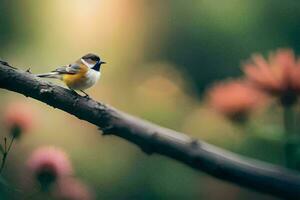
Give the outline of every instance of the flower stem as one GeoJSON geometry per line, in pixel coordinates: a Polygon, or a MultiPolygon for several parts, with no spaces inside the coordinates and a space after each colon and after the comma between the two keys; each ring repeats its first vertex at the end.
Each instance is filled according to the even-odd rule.
{"type": "Polygon", "coordinates": [[[4,139],[5,146],[3,155],[2,160],[1,166],[0,169],[0,174],[1,174],[4,168],[8,154],[9,153],[15,138],[16,137],[12,137],[12,138],[7,148],[7,138],[4,139]]]}
{"type": "Polygon", "coordinates": [[[291,106],[288,106],[284,107],[284,126],[286,134],[293,134],[294,130],[294,122],[295,116],[293,108],[291,106]]]}
{"type": "Polygon", "coordinates": [[[286,138],[284,148],[285,166],[290,168],[294,168],[293,156],[295,148],[294,149],[295,145],[293,139],[294,139],[295,125],[295,114],[294,110],[292,106],[284,106],[283,117],[284,126],[284,130],[286,135],[285,138],[286,138]]]}

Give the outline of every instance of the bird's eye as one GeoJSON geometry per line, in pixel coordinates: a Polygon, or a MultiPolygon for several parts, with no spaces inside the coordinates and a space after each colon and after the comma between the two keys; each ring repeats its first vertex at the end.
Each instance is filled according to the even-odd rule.
{"type": "Polygon", "coordinates": [[[99,57],[95,56],[94,55],[91,59],[94,61],[99,61],[100,60],[99,57]]]}

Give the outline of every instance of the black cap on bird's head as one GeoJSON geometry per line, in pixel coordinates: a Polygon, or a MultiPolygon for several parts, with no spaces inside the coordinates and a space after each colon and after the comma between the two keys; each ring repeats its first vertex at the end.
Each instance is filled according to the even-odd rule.
{"type": "Polygon", "coordinates": [[[101,64],[105,64],[107,62],[101,61],[100,57],[95,54],[90,53],[85,55],[81,58],[90,66],[91,66],[91,68],[97,71],[100,71],[101,64]]]}

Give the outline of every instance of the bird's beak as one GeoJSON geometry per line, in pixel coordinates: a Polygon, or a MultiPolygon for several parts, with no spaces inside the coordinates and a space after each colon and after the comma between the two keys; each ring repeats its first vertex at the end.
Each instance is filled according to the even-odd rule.
{"type": "Polygon", "coordinates": [[[106,64],[107,63],[103,61],[99,62],[102,64],[106,64]]]}

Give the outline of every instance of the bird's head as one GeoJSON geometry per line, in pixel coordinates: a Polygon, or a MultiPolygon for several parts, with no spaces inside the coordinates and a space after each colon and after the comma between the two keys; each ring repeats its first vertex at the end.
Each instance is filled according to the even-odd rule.
{"type": "Polygon", "coordinates": [[[95,54],[90,53],[85,55],[81,58],[82,63],[86,65],[92,69],[96,71],[100,71],[101,65],[107,63],[105,62],[100,59],[100,57],[95,54]]]}

